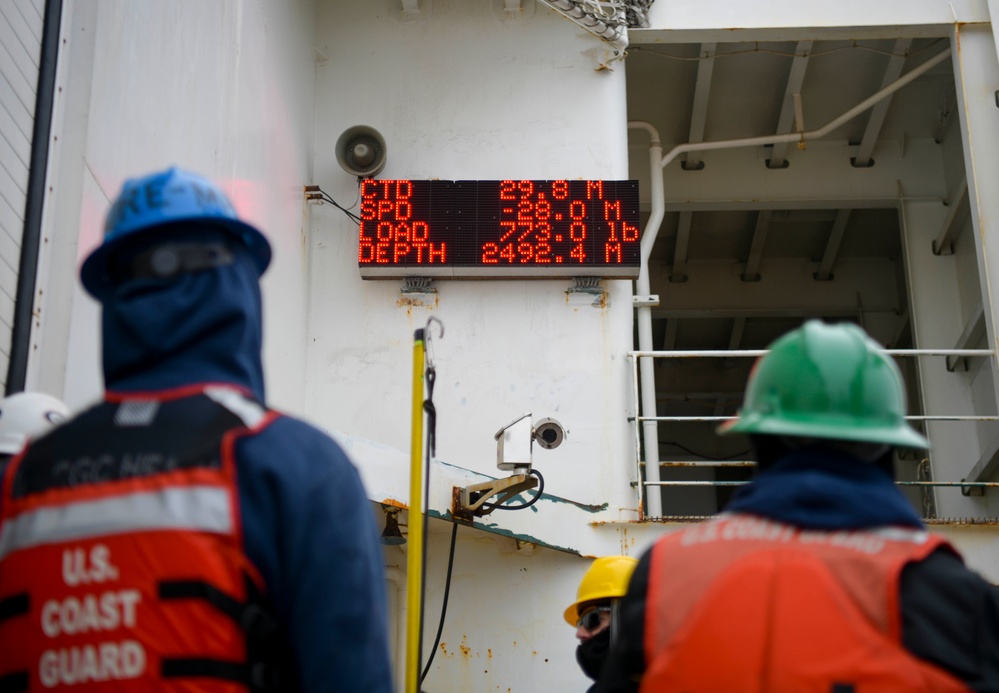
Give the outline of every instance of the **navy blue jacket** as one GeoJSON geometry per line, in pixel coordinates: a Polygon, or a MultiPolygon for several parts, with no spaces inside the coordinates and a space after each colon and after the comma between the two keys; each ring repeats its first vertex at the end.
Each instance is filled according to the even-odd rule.
{"type": "MultiPolygon", "coordinates": [[[[298,419],[282,416],[256,435],[240,438],[235,448],[241,516],[246,554],[260,572],[272,601],[289,634],[303,691],[391,691],[384,570],[376,523],[359,475],[341,448],[325,434],[298,419]]],[[[240,247],[234,264],[169,280],[137,279],[121,284],[103,308],[103,369],[107,391],[148,393],[202,383],[226,383],[240,386],[264,404],[264,380],[261,363],[262,327],[261,297],[254,263],[240,247]]]]}

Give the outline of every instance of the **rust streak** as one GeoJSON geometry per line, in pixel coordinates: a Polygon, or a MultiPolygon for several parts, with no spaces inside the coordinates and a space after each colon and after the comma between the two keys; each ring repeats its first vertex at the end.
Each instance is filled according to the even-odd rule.
{"type": "Polygon", "coordinates": [[[426,307],[426,303],[420,299],[416,298],[403,296],[397,302],[397,307],[405,307],[409,308],[418,307],[426,307]]]}
{"type": "MultiPolygon", "coordinates": [[[[602,521],[588,523],[593,527],[603,526],[613,524],[618,525],[675,524],[681,524],[698,523],[715,518],[714,515],[672,515],[639,520],[619,521],[612,522],[602,521]]],[[[923,522],[928,525],[943,526],[967,526],[971,525],[982,526],[999,526],[999,517],[987,517],[981,518],[967,517],[929,518],[923,517],[923,522]]]]}

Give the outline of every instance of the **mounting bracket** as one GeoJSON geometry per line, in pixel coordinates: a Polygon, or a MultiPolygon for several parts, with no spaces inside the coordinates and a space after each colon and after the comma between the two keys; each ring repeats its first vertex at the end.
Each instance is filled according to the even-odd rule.
{"type": "Polygon", "coordinates": [[[496,507],[483,509],[483,505],[495,496],[499,496],[492,506],[503,503],[514,496],[538,485],[538,477],[528,474],[518,474],[505,478],[471,485],[463,488],[455,487],[454,500],[452,513],[455,517],[467,519],[471,516],[481,517],[492,512],[496,507]]]}

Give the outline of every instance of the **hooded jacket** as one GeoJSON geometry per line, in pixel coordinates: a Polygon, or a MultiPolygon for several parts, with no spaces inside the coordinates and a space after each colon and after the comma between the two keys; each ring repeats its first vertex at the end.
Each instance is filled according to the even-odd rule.
{"type": "MultiPolygon", "coordinates": [[[[391,691],[387,638],[387,615],[382,558],[373,514],[358,473],[337,443],[317,429],[290,416],[278,415],[258,432],[237,438],[234,450],[239,513],[245,554],[261,578],[281,625],[286,630],[302,691],[391,691]]],[[[103,368],[108,400],[141,392],[143,396],[206,384],[223,384],[236,387],[263,405],[265,393],[261,361],[262,327],[261,299],[256,268],[248,253],[237,244],[234,263],[168,280],[138,278],[121,284],[103,306],[103,368]]]]}

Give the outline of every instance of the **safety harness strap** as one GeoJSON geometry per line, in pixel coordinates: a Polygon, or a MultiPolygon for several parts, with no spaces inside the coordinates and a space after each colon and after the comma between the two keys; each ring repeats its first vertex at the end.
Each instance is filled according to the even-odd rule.
{"type": "Polygon", "coordinates": [[[177,581],[161,581],[158,585],[158,595],[161,600],[186,599],[203,599],[237,623],[241,622],[245,605],[212,585],[203,581],[187,580],[179,580],[177,581]]]}
{"type": "Polygon", "coordinates": [[[27,592],[0,599],[0,621],[27,614],[29,610],[29,596],[27,592]]]}
{"type": "Polygon", "coordinates": [[[27,671],[20,671],[9,674],[0,677],[0,693],[21,693],[28,690],[29,678],[27,671]]]}
{"type": "Polygon", "coordinates": [[[195,658],[163,658],[161,672],[163,678],[190,677],[206,677],[222,679],[242,683],[249,684],[249,668],[246,664],[209,659],[195,658]]]}
{"type": "Polygon", "coordinates": [[[172,658],[163,660],[162,673],[163,677],[184,677],[195,676],[216,678],[244,683],[255,693],[294,689],[288,686],[293,679],[293,668],[288,661],[282,661],[278,656],[283,640],[279,624],[264,603],[262,595],[247,574],[245,578],[248,598],[246,602],[242,602],[207,582],[194,580],[173,580],[158,582],[158,595],[161,600],[196,599],[203,600],[235,622],[246,635],[248,662],[233,662],[201,658],[172,658]]]}
{"type": "Polygon", "coordinates": [[[290,690],[281,679],[274,675],[274,670],[262,664],[250,665],[219,660],[191,658],[172,658],[162,660],[161,674],[163,678],[204,677],[236,682],[245,685],[254,693],[276,693],[290,690]]]}
{"type": "MultiPolygon", "coordinates": [[[[0,600],[0,622],[14,617],[26,615],[29,611],[29,594],[21,593],[0,600]]],[[[0,677],[0,693],[20,693],[28,690],[29,678],[27,671],[16,671],[0,677]]]]}

